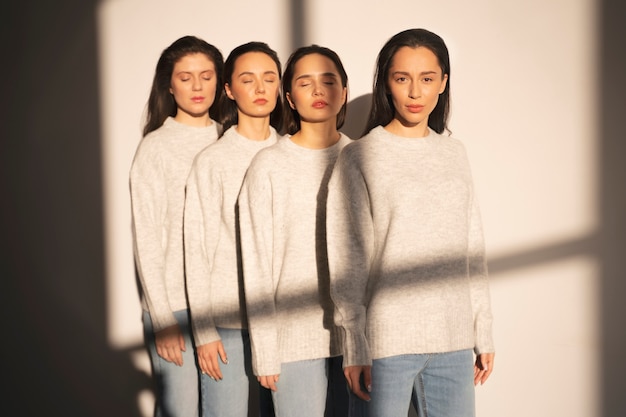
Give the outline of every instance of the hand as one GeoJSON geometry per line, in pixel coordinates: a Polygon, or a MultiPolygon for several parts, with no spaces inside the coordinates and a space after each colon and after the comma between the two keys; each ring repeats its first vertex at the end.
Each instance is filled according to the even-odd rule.
{"type": "Polygon", "coordinates": [[[481,386],[486,382],[493,370],[494,364],[494,359],[495,353],[484,353],[477,356],[474,368],[474,385],[476,385],[480,382],[481,386]]]}
{"type": "Polygon", "coordinates": [[[277,391],[276,383],[278,382],[279,378],[279,374],[274,375],[262,376],[257,377],[257,378],[259,382],[262,386],[271,390],[275,392],[277,391]]]}
{"type": "Polygon", "coordinates": [[[198,360],[202,373],[206,374],[214,380],[222,380],[223,378],[219,364],[218,356],[224,364],[228,364],[227,356],[221,340],[220,340],[202,345],[197,348],[197,354],[198,360]]]}
{"type": "Polygon", "coordinates": [[[371,392],[371,366],[349,366],[344,368],[344,374],[348,384],[353,393],[358,397],[366,401],[370,401],[371,397],[370,398],[369,392],[371,392]],[[363,381],[366,388],[367,392],[363,391],[361,388],[361,374],[363,374],[363,381]]]}
{"type": "Polygon", "coordinates": [[[183,361],[182,352],[186,350],[184,338],[179,326],[176,324],[165,328],[155,333],[155,341],[157,353],[165,360],[173,363],[179,366],[183,366],[183,361]]]}

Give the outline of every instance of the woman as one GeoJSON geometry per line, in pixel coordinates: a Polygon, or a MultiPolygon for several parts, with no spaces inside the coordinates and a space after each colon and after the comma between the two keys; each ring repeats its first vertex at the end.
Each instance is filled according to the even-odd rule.
{"type": "Polygon", "coordinates": [[[195,159],[187,184],[187,197],[184,222],[188,294],[199,365],[202,371],[201,392],[203,417],[248,417],[250,361],[250,349],[244,298],[236,210],[236,203],[244,175],[253,156],[262,149],[277,142],[276,128],[280,122],[280,89],[281,65],[276,52],[263,42],[251,42],[239,46],[232,50],[225,62],[225,92],[220,103],[225,133],[217,142],[200,152],[195,159]]]}
{"type": "Polygon", "coordinates": [[[200,150],[217,140],[221,126],[214,120],[217,113],[214,104],[221,94],[223,59],[219,49],[196,37],[186,36],[175,41],[163,51],[158,61],[148,102],[144,136],[137,149],[130,172],[130,184],[136,268],[140,278],[145,339],[150,355],[157,390],[155,411],[157,416],[197,416],[199,409],[198,369],[195,360],[185,292],[183,241],[183,213],[185,194],[185,184],[193,159],[200,150]]]}
{"type": "Polygon", "coordinates": [[[492,319],[481,221],[466,153],[461,141],[441,135],[447,128],[450,85],[450,67],[447,46],[438,35],[423,29],[411,29],[399,33],[388,40],[378,55],[372,105],[364,137],[345,148],[339,158],[329,186],[328,209],[328,247],[333,299],[337,306],[336,322],[344,331],[344,372],[349,385],[357,396],[368,402],[371,416],[406,417],[413,396],[419,415],[455,417],[474,416],[474,384],[486,382],[493,369],[494,349],[491,331],[492,319]],[[473,351],[478,355],[474,366],[473,351]]]}
{"type": "Polygon", "coordinates": [[[328,380],[328,360],[341,354],[338,332],[332,321],[333,305],[330,299],[325,234],[325,213],[327,182],[338,153],[351,140],[338,131],[344,121],[347,103],[347,75],[338,56],[328,48],[313,45],[297,49],[289,58],[283,77],[285,139],[257,154],[253,160],[244,181],[239,201],[245,292],[251,337],[253,370],[262,386],[271,389],[276,416],[323,416],[326,403],[328,380]]]}

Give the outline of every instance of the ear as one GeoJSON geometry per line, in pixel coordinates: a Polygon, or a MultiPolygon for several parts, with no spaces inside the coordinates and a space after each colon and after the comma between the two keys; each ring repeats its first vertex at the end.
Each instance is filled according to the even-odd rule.
{"type": "Polygon", "coordinates": [[[444,74],[441,86],[439,93],[440,94],[442,94],[445,90],[447,83],[448,78],[448,74],[444,74]]]}
{"type": "Polygon", "coordinates": [[[169,91],[169,93],[173,95],[174,93],[173,94],[173,90],[170,86],[169,91]]]}
{"type": "Polygon", "coordinates": [[[232,94],[230,87],[228,83],[225,83],[224,88],[226,94],[229,99],[234,100],[235,100],[234,96],[232,94]]]}
{"type": "Polygon", "coordinates": [[[348,94],[347,87],[343,87],[342,96],[342,101],[345,105],[347,102],[347,96],[348,94]]]}
{"type": "Polygon", "coordinates": [[[289,92],[288,91],[285,95],[286,98],[290,106],[293,110],[296,110],[296,107],[294,102],[292,101],[291,96],[289,92]]]}

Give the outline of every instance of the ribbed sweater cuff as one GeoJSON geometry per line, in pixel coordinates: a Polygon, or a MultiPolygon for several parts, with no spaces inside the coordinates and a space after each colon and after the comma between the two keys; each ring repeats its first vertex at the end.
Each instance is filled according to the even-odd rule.
{"type": "Polygon", "coordinates": [[[344,347],[344,358],[343,367],[352,366],[371,366],[372,360],[368,343],[364,334],[360,332],[353,332],[346,330],[345,332],[344,347]]]}

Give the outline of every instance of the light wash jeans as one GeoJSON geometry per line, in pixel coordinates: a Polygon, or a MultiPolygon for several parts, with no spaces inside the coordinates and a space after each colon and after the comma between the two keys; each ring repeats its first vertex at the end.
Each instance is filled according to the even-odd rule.
{"type": "Polygon", "coordinates": [[[249,333],[244,329],[233,329],[217,328],[218,332],[227,355],[228,364],[224,364],[219,359],[219,365],[223,376],[222,380],[216,381],[205,374],[201,374],[201,389],[202,417],[247,417],[249,403],[259,403],[258,399],[250,399],[250,393],[259,396],[259,389],[255,386],[250,390],[250,384],[259,385],[251,370],[251,359],[249,333]]]}
{"type": "Polygon", "coordinates": [[[326,358],[308,360],[285,363],[281,364],[281,371],[276,392],[272,392],[275,413],[276,417],[324,417],[328,385],[328,363],[326,358]]]}
{"type": "Polygon", "coordinates": [[[371,400],[369,404],[369,416],[374,417],[406,417],[412,401],[420,417],[475,417],[475,397],[473,379],[473,351],[468,349],[459,351],[445,353],[401,355],[374,360],[372,367],[372,383],[371,400]]]}
{"type": "Polygon", "coordinates": [[[155,337],[152,323],[149,313],[144,311],[143,315],[144,333],[145,342],[150,356],[153,374],[156,384],[156,390],[155,417],[197,417],[199,413],[199,369],[197,365],[194,346],[189,325],[189,310],[180,310],[173,313],[184,335],[186,350],[183,354],[183,366],[178,366],[161,358],[156,352],[155,337]]]}

